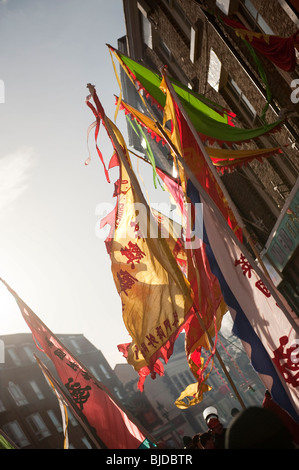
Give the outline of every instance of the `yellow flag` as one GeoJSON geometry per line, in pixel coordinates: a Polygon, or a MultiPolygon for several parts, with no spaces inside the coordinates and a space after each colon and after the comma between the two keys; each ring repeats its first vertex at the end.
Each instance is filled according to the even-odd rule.
{"type": "MultiPolygon", "coordinates": [[[[122,136],[118,129],[109,119],[105,117],[106,124],[114,134],[123,152],[122,157],[116,152],[120,169],[119,179],[115,184],[117,199],[117,204],[111,231],[106,243],[107,248],[111,258],[111,267],[114,281],[121,299],[123,320],[132,341],[123,345],[119,345],[119,349],[123,352],[128,361],[140,375],[139,388],[142,389],[145,378],[148,374],[163,373],[163,367],[159,359],[163,358],[166,363],[171,354],[175,340],[183,328],[193,303],[192,290],[188,281],[179,265],[177,248],[181,253],[181,262],[184,256],[178,240],[172,236],[172,226],[168,227],[168,233],[161,234],[156,218],[147,205],[140,198],[140,189],[131,165],[129,154],[122,136]],[[129,165],[124,165],[123,157],[129,165]]],[[[108,217],[102,224],[111,223],[108,217]]]]}

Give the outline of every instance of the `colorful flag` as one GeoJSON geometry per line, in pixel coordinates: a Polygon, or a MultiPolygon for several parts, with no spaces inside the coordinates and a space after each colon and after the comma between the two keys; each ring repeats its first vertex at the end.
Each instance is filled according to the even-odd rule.
{"type": "MultiPolygon", "coordinates": [[[[229,145],[234,144],[240,144],[247,141],[256,139],[268,133],[277,132],[280,128],[283,121],[281,120],[252,129],[245,129],[234,127],[230,125],[229,114],[222,108],[215,104],[209,103],[210,106],[199,96],[186,87],[172,79],[171,82],[178,96],[192,123],[202,140],[211,143],[218,142],[221,146],[224,142],[229,145]]],[[[165,96],[160,88],[161,76],[129,58],[115,49],[109,46],[110,50],[118,60],[128,76],[139,90],[143,89],[147,97],[149,97],[157,104],[160,109],[163,109],[165,104],[165,96]]]]}
{"type": "Polygon", "coordinates": [[[243,236],[242,231],[236,218],[230,207],[226,198],[201,149],[179,107],[174,99],[164,77],[160,86],[166,96],[166,102],[164,108],[164,124],[170,119],[172,125],[171,140],[195,177],[207,193],[213,200],[227,221],[229,225],[242,242],[243,236]]]}
{"type": "Polygon", "coordinates": [[[91,373],[74,355],[69,352],[63,344],[47,327],[37,316],[9,286],[2,280],[14,297],[17,302],[24,319],[32,332],[33,338],[38,349],[47,355],[53,363],[64,388],[80,412],[84,415],[90,428],[95,430],[97,442],[100,443],[101,448],[118,449],[136,449],[143,445],[147,440],[146,436],[123,409],[119,406],[104,385],[95,378],[91,373]]]}
{"type": "MultiPolygon", "coordinates": [[[[244,150],[232,149],[223,149],[205,146],[206,151],[217,170],[222,173],[225,171],[231,171],[237,167],[244,165],[246,165],[253,160],[262,161],[263,158],[268,158],[277,155],[282,155],[282,151],[280,147],[257,149],[248,149],[244,150]]],[[[166,143],[155,121],[148,116],[131,106],[123,100],[120,101],[120,109],[123,109],[126,115],[130,115],[131,119],[134,119],[145,128],[152,138],[158,142],[166,143]]],[[[165,129],[166,134],[171,138],[171,132],[165,129]]]]}
{"type": "Polygon", "coordinates": [[[113,145],[119,166],[119,178],[115,185],[116,207],[109,216],[102,221],[102,227],[108,223],[111,227],[106,243],[107,249],[110,256],[112,273],[122,304],[123,321],[133,341],[119,346],[127,360],[139,374],[139,387],[142,391],[144,381],[147,375],[163,374],[163,367],[160,357],[166,362],[172,353],[174,342],[188,319],[189,312],[193,303],[191,286],[177,263],[179,239],[173,236],[171,227],[169,227],[167,237],[159,233],[159,227],[144,198],[132,168],[124,139],[116,127],[106,116],[94,89],[90,87],[96,108],[88,101],[88,105],[96,115],[102,120],[113,145]]]}
{"type": "MultiPolygon", "coordinates": [[[[162,85],[167,95],[165,110],[170,109],[166,116],[175,117],[179,128],[182,152],[182,162],[186,161],[188,170],[193,170],[194,180],[204,197],[204,211],[203,218],[205,230],[204,235],[204,240],[211,270],[218,278],[224,299],[229,309],[237,311],[235,326],[246,331],[248,337],[250,328],[269,359],[273,369],[271,377],[273,381],[272,392],[279,404],[284,400],[285,408],[292,409],[293,414],[299,403],[298,382],[299,361],[295,358],[297,341],[298,320],[272,284],[249,260],[250,256],[223,218],[225,213],[221,193],[221,188],[217,185],[217,181],[211,179],[203,154],[199,170],[192,160],[192,155],[200,156],[200,148],[192,138],[193,132],[180,111],[180,106],[173,99],[165,77],[162,85]],[[222,281],[226,282],[234,297],[235,304],[231,302],[231,297],[227,297],[222,281]],[[213,270],[216,259],[223,277],[221,278],[218,272],[213,270]],[[294,364],[291,364],[290,357],[295,357],[294,364]],[[212,204],[213,210],[207,205],[206,201],[212,204]],[[215,257],[215,261],[211,256],[211,250],[215,257]]],[[[187,183],[187,194],[194,204],[200,201],[189,188],[195,188],[190,178],[187,183]]],[[[263,365],[264,356],[261,356],[260,360],[263,365]]]]}
{"type": "Polygon", "coordinates": [[[296,47],[299,43],[299,29],[291,36],[286,38],[252,31],[247,29],[242,23],[225,17],[223,17],[222,21],[229,26],[234,29],[236,35],[240,37],[244,40],[248,40],[252,47],[281,69],[290,72],[295,70],[296,62],[296,47]]]}
{"type": "MultiPolygon", "coordinates": [[[[206,253],[205,245],[202,240],[193,240],[192,249],[186,249],[187,263],[187,276],[194,293],[194,303],[192,309],[192,314],[184,326],[185,334],[185,347],[188,364],[193,375],[197,382],[189,385],[176,400],[175,404],[178,408],[185,409],[201,402],[203,398],[203,393],[212,389],[207,382],[209,375],[208,368],[215,352],[215,347],[212,351],[208,335],[216,338],[215,345],[217,342],[217,334],[220,329],[223,316],[228,310],[223,298],[218,279],[211,271],[206,253]],[[211,352],[209,358],[204,362],[202,354],[202,347],[211,352]],[[200,323],[198,316],[199,315],[203,323],[203,327],[200,323]]],[[[158,169],[157,171],[178,208],[181,213],[185,226],[186,240],[191,229],[188,224],[190,224],[190,214],[186,213],[182,189],[181,186],[170,177],[158,169]]]]}
{"type": "MultiPolygon", "coordinates": [[[[159,109],[163,110],[165,102],[165,97],[159,88],[161,80],[161,76],[157,73],[140,64],[116,50],[116,49],[109,45],[110,54],[113,54],[117,59],[121,66],[130,78],[132,80],[137,84],[139,90],[143,90],[148,98],[150,98],[154,104],[156,104],[159,109]]],[[[203,95],[199,95],[177,80],[171,79],[171,81],[179,97],[186,107],[194,114],[199,113],[212,119],[233,126],[234,125],[232,120],[236,115],[222,106],[214,102],[203,95]]]]}
{"type": "MultiPolygon", "coordinates": [[[[274,400],[298,421],[299,390],[298,331],[298,319],[275,288],[271,282],[267,280],[250,258],[240,247],[235,238],[229,235],[226,227],[206,203],[204,203],[204,239],[210,266],[212,271],[218,278],[223,295],[234,322],[233,332],[241,339],[253,366],[258,373],[266,388],[271,391],[274,400]]],[[[198,192],[190,180],[188,183],[188,194],[193,203],[197,203],[201,200],[198,192]]]]}

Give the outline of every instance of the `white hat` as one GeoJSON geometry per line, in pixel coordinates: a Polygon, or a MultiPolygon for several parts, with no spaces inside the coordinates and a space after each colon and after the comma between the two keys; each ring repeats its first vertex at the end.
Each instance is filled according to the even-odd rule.
{"type": "Polygon", "coordinates": [[[214,407],[207,407],[203,412],[203,417],[206,422],[207,422],[207,419],[211,417],[215,417],[218,418],[218,413],[216,408],[214,407]]]}

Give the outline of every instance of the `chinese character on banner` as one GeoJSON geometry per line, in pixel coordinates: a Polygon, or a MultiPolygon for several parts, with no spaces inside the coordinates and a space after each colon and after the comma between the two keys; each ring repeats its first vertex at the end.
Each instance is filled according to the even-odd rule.
{"type": "Polygon", "coordinates": [[[253,269],[251,265],[248,261],[242,253],[239,260],[235,260],[235,266],[236,266],[240,265],[242,269],[243,273],[244,276],[248,275],[248,278],[251,278],[251,273],[252,269],[253,269]]]}
{"type": "Polygon", "coordinates": [[[136,262],[139,264],[141,259],[145,256],[145,253],[141,250],[137,244],[130,241],[128,244],[128,247],[121,248],[121,253],[128,258],[127,264],[131,263],[132,270],[133,269],[135,268],[134,262],[136,262]]]}
{"type": "Polygon", "coordinates": [[[273,361],[277,367],[287,383],[291,384],[294,387],[299,387],[299,366],[298,347],[298,343],[293,343],[287,347],[289,340],[287,336],[282,336],[279,341],[280,341],[280,345],[277,349],[273,351],[274,354],[273,361]]]}
{"type": "Polygon", "coordinates": [[[75,403],[79,405],[79,406],[82,412],[83,408],[83,405],[86,403],[90,396],[89,390],[92,388],[88,385],[82,388],[79,382],[72,383],[74,379],[70,378],[69,378],[67,383],[65,385],[67,389],[70,393],[75,403]]]}

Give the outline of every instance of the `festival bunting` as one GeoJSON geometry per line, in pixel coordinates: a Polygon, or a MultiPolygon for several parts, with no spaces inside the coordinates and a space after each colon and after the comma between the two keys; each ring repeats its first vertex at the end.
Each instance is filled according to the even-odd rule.
{"type": "MultiPolygon", "coordinates": [[[[256,128],[248,129],[237,128],[231,125],[231,120],[228,118],[229,114],[218,107],[217,111],[205,103],[205,108],[200,96],[192,92],[181,84],[172,79],[171,81],[178,96],[192,123],[202,140],[211,144],[217,142],[219,145],[228,144],[226,145],[239,144],[250,141],[267,134],[279,131],[283,121],[281,120],[256,128]]],[[[159,108],[163,110],[166,100],[165,96],[160,89],[161,76],[129,58],[115,49],[109,46],[110,50],[117,59],[131,80],[139,90],[143,89],[147,97],[150,97],[159,108]]]]}
{"type": "Polygon", "coordinates": [[[164,125],[170,119],[172,123],[171,139],[182,157],[185,161],[195,177],[213,200],[227,221],[229,225],[241,241],[243,240],[242,230],[239,225],[218,182],[216,180],[197,142],[192,133],[188,124],[182,114],[176,101],[172,99],[171,93],[164,78],[164,76],[160,86],[166,96],[166,102],[164,108],[164,125]]]}
{"type": "Polygon", "coordinates": [[[60,379],[66,391],[69,395],[80,413],[85,417],[90,430],[94,429],[96,434],[95,438],[102,449],[106,448],[113,449],[135,449],[149,447],[149,442],[145,434],[140,429],[122,409],[110,395],[104,385],[97,380],[91,373],[74,355],[69,352],[63,344],[48,328],[11,288],[4,281],[3,282],[14,297],[19,307],[23,317],[32,332],[33,338],[38,349],[47,355],[54,365],[60,379]]]}
{"type": "Polygon", "coordinates": [[[291,36],[286,38],[252,31],[247,29],[243,24],[235,20],[226,17],[222,17],[222,21],[229,26],[234,29],[235,34],[243,40],[248,40],[252,47],[282,70],[289,72],[294,71],[296,66],[296,46],[299,47],[299,29],[291,36]]]}
{"type": "MultiPolygon", "coordinates": [[[[119,165],[119,178],[115,184],[116,208],[102,221],[101,228],[107,224],[111,226],[106,245],[111,261],[112,274],[121,300],[124,323],[133,341],[119,346],[127,360],[140,375],[138,386],[141,391],[147,375],[163,374],[163,365],[160,358],[167,362],[172,353],[174,342],[188,320],[193,302],[191,287],[180,267],[180,253],[184,257],[178,237],[172,235],[172,227],[168,226],[167,237],[159,232],[159,226],[144,199],[137,180],[131,166],[129,154],[124,140],[118,129],[106,116],[93,87],[91,92],[96,108],[88,100],[87,104],[98,118],[102,119],[115,150],[114,165],[119,165]]],[[[165,225],[161,219],[161,227],[165,225]]]]}
{"type": "MultiPolygon", "coordinates": [[[[223,149],[211,147],[205,147],[206,151],[217,170],[222,173],[226,171],[230,172],[237,167],[245,165],[254,160],[262,162],[263,158],[269,158],[276,155],[282,155],[282,151],[280,147],[278,147],[248,150],[228,149],[223,149]]],[[[156,139],[157,143],[161,142],[164,146],[166,143],[155,121],[130,105],[123,100],[121,100],[120,109],[124,110],[125,114],[130,116],[134,121],[134,119],[145,128],[150,135],[152,139],[156,139]]],[[[165,133],[170,137],[171,133],[165,128],[165,133]]]]}
{"type": "MultiPolygon", "coordinates": [[[[151,99],[152,103],[156,105],[161,110],[163,110],[165,102],[165,97],[159,88],[161,80],[161,76],[159,74],[140,64],[116,50],[116,49],[109,45],[109,50],[117,59],[124,70],[133,82],[136,82],[139,90],[144,90],[147,97],[151,99]]],[[[209,117],[214,120],[233,126],[233,118],[237,115],[202,95],[196,93],[175,79],[171,79],[171,80],[176,92],[186,107],[194,110],[194,111],[209,117]]]]}

